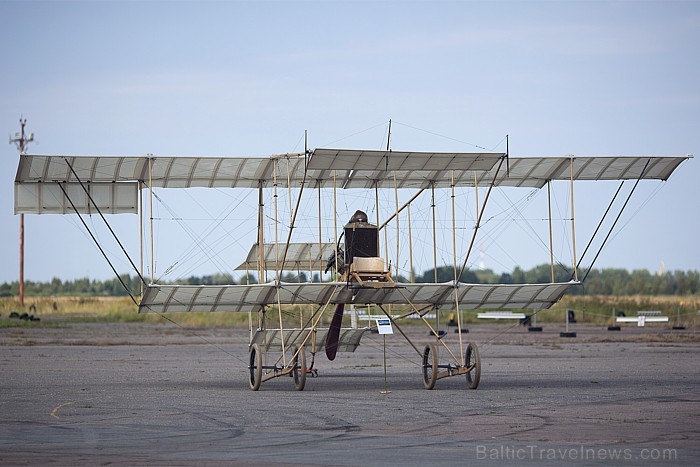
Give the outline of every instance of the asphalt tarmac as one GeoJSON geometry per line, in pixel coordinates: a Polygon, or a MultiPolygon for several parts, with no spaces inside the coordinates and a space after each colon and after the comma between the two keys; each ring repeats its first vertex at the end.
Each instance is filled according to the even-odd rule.
{"type": "MultiPolygon", "coordinates": [[[[479,389],[467,390],[464,375],[438,380],[434,390],[423,390],[419,357],[398,333],[386,338],[387,365],[384,379],[384,340],[377,334],[366,334],[356,353],[340,353],[334,362],[317,355],[318,377],[308,378],[304,392],[295,391],[290,377],[280,377],[264,383],[258,392],[250,391],[247,380],[247,330],[201,330],[149,324],[79,324],[58,328],[0,328],[0,464],[5,465],[195,465],[432,465],[487,465],[515,463],[522,465],[700,465],[700,337],[696,332],[626,328],[615,334],[599,328],[578,327],[576,339],[559,338],[559,328],[531,334],[518,327],[487,325],[472,326],[465,338],[478,343],[483,364],[479,389]]],[[[431,339],[420,327],[408,331],[421,346],[431,339]]],[[[459,348],[454,335],[448,335],[451,345],[459,348]]]]}

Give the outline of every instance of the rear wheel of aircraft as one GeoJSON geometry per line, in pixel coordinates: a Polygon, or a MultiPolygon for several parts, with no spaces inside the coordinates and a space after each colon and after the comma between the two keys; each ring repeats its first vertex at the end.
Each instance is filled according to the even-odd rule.
{"type": "Polygon", "coordinates": [[[438,357],[436,345],[431,343],[426,345],[423,354],[423,359],[422,366],[424,387],[429,390],[433,389],[437,379],[438,365],[438,357]]]}
{"type": "Polygon", "coordinates": [[[250,346],[249,361],[249,382],[251,390],[257,391],[261,385],[262,373],[262,355],[260,349],[259,343],[255,343],[250,346]]]}
{"type": "Polygon", "coordinates": [[[479,353],[476,344],[469,342],[467,344],[467,348],[465,352],[465,363],[467,367],[473,366],[473,369],[466,374],[467,385],[469,389],[475,389],[479,386],[480,377],[481,363],[479,353]]]}
{"type": "Polygon", "coordinates": [[[305,352],[303,348],[297,353],[297,348],[295,345],[292,349],[292,355],[297,354],[294,358],[292,364],[293,368],[292,373],[293,378],[294,386],[296,390],[301,391],[304,389],[306,380],[307,366],[306,361],[305,352]]]}

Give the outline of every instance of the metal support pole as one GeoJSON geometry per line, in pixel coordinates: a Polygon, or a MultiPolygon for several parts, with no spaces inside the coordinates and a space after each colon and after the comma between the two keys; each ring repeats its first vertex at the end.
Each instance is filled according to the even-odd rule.
{"type": "Polygon", "coordinates": [[[285,264],[291,238],[295,224],[296,217],[298,213],[300,204],[306,181],[307,173],[306,168],[305,170],[302,179],[294,211],[292,217],[288,235],[283,254],[282,259],[282,265],[280,269],[284,269],[285,264]]]}
{"type": "Polygon", "coordinates": [[[475,219],[477,219],[479,215],[479,198],[478,185],[478,181],[476,172],[473,173],[474,177],[475,197],[475,219]]]}
{"type": "Polygon", "coordinates": [[[20,251],[19,256],[19,294],[20,306],[24,308],[24,214],[20,214],[19,247],[20,251]]]}
{"type": "Polygon", "coordinates": [[[434,182],[431,182],[431,201],[432,221],[433,243],[433,254],[434,276],[434,283],[437,283],[437,252],[436,229],[436,218],[435,207],[436,209],[435,200],[435,189],[434,182]]]}
{"type": "Polygon", "coordinates": [[[396,216],[395,214],[396,222],[396,263],[395,267],[396,273],[396,277],[398,280],[399,272],[399,266],[400,244],[400,233],[399,210],[399,200],[398,193],[396,176],[394,171],[393,177],[394,181],[395,200],[396,208],[396,216]]]}
{"type": "Polygon", "coordinates": [[[458,277],[460,277],[464,271],[467,265],[468,260],[475,241],[478,230],[480,228],[482,217],[485,211],[485,208],[488,202],[490,195],[495,184],[504,160],[502,157],[494,174],[494,177],[489,187],[480,212],[479,212],[473,235],[462,266],[458,277]]]}
{"type": "Polygon", "coordinates": [[[335,169],[333,172],[333,207],[334,219],[333,223],[334,227],[334,244],[335,266],[335,274],[334,281],[339,280],[337,275],[338,271],[338,244],[337,221],[337,177],[335,169]]]}
{"type": "Polygon", "coordinates": [[[388,243],[388,235],[387,230],[386,228],[383,232],[384,234],[385,254],[386,259],[385,259],[388,270],[390,271],[390,262],[391,264],[388,243]]]}
{"type": "Polygon", "coordinates": [[[317,180],[318,192],[318,216],[319,220],[318,229],[318,233],[319,257],[321,261],[319,263],[319,282],[323,282],[323,266],[322,259],[323,261],[322,248],[322,211],[321,204],[322,200],[321,191],[321,180],[317,180]]]}
{"type": "Polygon", "coordinates": [[[457,275],[457,262],[456,239],[455,195],[454,171],[451,172],[451,190],[452,224],[453,261],[454,286],[455,302],[455,312],[457,316],[461,364],[463,366],[465,365],[463,347],[461,316],[459,305],[459,289],[457,288],[458,282],[460,278],[457,275]]]}
{"type": "Polygon", "coordinates": [[[409,246],[409,265],[410,269],[409,278],[409,282],[414,283],[414,274],[413,257],[412,238],[411,215],[410,205],[409,204],[407,211],[408,232],[409,246]]]}
{"type": "Polygon", "coordinates": [[[548,210],[549,232],[550,259],[551,281],[553,284],[555,281],[554,265],[553,256],[553,237],[552,220],[551,197],[551,180],[547,181],[548,210]]]}
{"type": "Polygon", "coordinates": [[[384,377],[384,390],[380,392],[382,393],[380,394],[388,394],[391,392],[388,390],[387,375],[387,367],[386,346],[386,334],[383,334],[383,355],[384,377]]]}
{"type": "Polygon", "coordinates": [[[259,273],[258,283],[265,283],[264,254],[265,256],[264,247],[264,234],[263,227],[264,223],[263,218],[263,180],[259,180],[258,185],[258,192],[259,190],[258,199],[258,238],[259,258],[258,275],[259,273]]]}
{"type": "MultiPolygon", "coordinates": [[[[142,278],[143,276],[144,259],[143,250],[143,195],[142,191],[143,187],[143,183],[140,179],[138,182],[138,192],[139,214],[139,272],[142,278]]],[[[140,281],[140,295],[143,296],[144,290],[144,285],[143,281],[140,281]]]]}
{"type": "Polygon", "coordinates": [[[149,171],[149,211],[150,223],[149,221],[150,229],[150,246],[151,278],[151,284],[155,283],[155,274],[154,267],[155,269],[154,252],[153,218],[153,195],[152,174],[152,170],[153,158],[149,157],[148,159],[149,171]]]}
{"type": "Polygon", "coordinates": [[[282,350],[282,361],[284,366],[286,367],[286,351],[284,331],[282,319],[281,303],[280,298],[280,279],[281,272],[279,269],[279,253],[278,228],[277,179],[277,162],[276,158],[273,162],[273,196],[274,218],[275,253],[275,269],[276,293],[278,312],[280,331],[280,335],[282,350]]]}
{"type": "Polygon", "coordinates": [[[291,173],[290,160],[288,156],[287,158],[287,178],[288,196],[289,208],[290,224],[291,226],[293,211],[292,199],[291,188],[291,173]]]}
{"type": "MultiPolygon", "coordinates": [[[[379,208],[378,187],[378,183],[375,179],[374,183],[375,185],[375,207],[376,219],[376,223],[379,227],[380,214],[379,213],[379,208]]],[[[380,226],[378,230],[382,229],[381,228],[380,226]]]]}
{"type": "Polygon", "coordinates": [[[574,199],[574,182],[573,167],[574,159],[572,156],[570,160],[571,202],[571,220],[572,240],[573,258],[574,280],[578,282],[577,265],[576,249],[575,232],[575,219],[574,208],[575,204],[574,199]]]}
{"type": "MultiPolygon", "coordinates": [[[[434,276],[434,283],[437,283],[438,278],[437,265],[437,247],[436,232],[435,191],[435,187],[434,182],[431,182],[431,200],[432,218],[433,240],[433,254],[434,276]]],[[[439,332],[439,311],[436,306],[435,310],[436,320],[436,327],[439,332]]],[[[437,332],[434,334],[439,341],[439,336],[437,332]]]]}

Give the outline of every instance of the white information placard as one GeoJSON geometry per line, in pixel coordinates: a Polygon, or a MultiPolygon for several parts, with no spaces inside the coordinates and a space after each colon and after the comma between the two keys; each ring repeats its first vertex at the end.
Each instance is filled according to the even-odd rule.
{"type": "Polygon", "coordinates": [[[391,321],[387,318],[380,318],[376,320],[378,332],[380,334],[393,334],[393,328],[391,324],[391,321]]]}

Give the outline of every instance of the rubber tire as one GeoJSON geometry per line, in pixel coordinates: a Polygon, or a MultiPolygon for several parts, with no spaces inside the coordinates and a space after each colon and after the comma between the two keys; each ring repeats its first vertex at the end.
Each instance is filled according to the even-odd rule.
{"type": "Polygon", "coordinates": [[[465,363],[467,367],[471,366],[473,364],[475,365],[474,369],[467,373],[466,376],[467,385],[469,389],[477,389],[480,381],[481,365],[480,357],[478,349],[475,343],[469,342],[468,341],[465,353],[465,363]]]}
{"type": "Polygon", "coordinates": [[[431,343],[426,345],[423,354],[423,363],[422,368],[423,382],[425,389],[430,390],[434,388],[437,379],[438,367],[438,360],[437,347],[431,343]]]}
{"type": "Polygon", "coordinates": [[[262,377],[262,354],[260,350],[260,346],[257,342],[251,345],[249,353],[249,382],[251,390],[256,391],[260,388],[262,377]]]}
{"type": "MultiPolygon", "coordinates": [[[[293,368],[292,373],[294,386],[297,391],[303,391],[306,382],[307,370],[306,358],[304,349],[302,348],[301,350],[293,361],[293,368]]],[[[292,349],[292,356],[296,353],[298,348],[295,345],[292,349]]]]}

